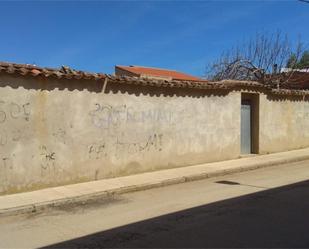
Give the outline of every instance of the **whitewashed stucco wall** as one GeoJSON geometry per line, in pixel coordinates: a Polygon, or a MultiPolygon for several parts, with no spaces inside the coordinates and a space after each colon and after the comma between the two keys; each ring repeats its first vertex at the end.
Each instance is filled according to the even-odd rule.
{"type": "Polygon", "coordinates": [[[0,76],[0,194],[24,191],[53,186],[119,176],[166,168],[178,167],[214,161],[237,158],[240,153],[240,92],[232,92],[224,96],[213,95],[209,96],[190,96],[138,94],[130,94],[126,92],[109,93],[93,92],[86,90],[57,90],[25,89],[22,85],[37,84],[36,79],[29,79],[0,76]],[[9,85],[21,85],[14,89],[9,85]]]}
{"type": "Polygon", "coordinates": [[[261,94],[260,97],[260,136],[259,140],[260,144],[259,146],[261,154],[278,152],[307,147],[309,146],[309,101],[301,98],[303,97],[295,98],[291,97],[285,98],[276,98],[261,94]]]}

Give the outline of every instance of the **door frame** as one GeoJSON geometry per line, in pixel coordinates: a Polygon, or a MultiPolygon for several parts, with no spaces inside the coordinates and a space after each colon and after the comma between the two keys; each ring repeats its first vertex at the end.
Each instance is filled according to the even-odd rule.
{"type": "MultiPolygon", "coordinates": [[[[251,129],[251,154],[259,154],[259,94],[257,93],[250,93],[242,92],[241,95],[241,106],[243,102],[244,103],[250,103],[251,109],[250,121],[251,129]]],[[[241,124],[240,126],[240,133],[241,131],[241,124]]],[[[240,147],[241,145],[241,140],[240,142],[240,147]]],[[[241,133],[240,136],[241,138],[241,133]]]]}

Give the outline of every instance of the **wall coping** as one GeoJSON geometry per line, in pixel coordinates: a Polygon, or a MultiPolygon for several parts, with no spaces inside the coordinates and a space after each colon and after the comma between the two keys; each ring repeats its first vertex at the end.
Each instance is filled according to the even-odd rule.
{"type": "Polygon", "coordinates": [[[61,79],[79,81],[92,81],[108,83],[108,82],[131,85],[167,88],[185,88],[207,90],[227,90],[232,91],[240,88],[251,89],[260,92],[267,92],[268,94],[281,95],[304,96],[309,95],[309,90],[278,89],[272,87],[255,81],[224,80],[215,82],[205,81],[193,81],[171,80],[166,80],[145,78],[141,78],[130,76],[118,76],[101,73],[94,73],[72,69],[66,66],[63,66],[59,69],[44,67],[28,64],[21,64],[4,62],[0,62],[0,75],[6,74],[13,75],[17,77],[29,77],[51,79],[61,79]]]}

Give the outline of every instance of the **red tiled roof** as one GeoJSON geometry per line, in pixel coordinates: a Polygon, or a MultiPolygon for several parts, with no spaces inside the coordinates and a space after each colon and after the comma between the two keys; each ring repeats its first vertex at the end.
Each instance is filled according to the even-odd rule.
{"type": "Polygon", "coordinates": [[[54,68],[40,67],[35,65],[27,64],[21,64],[4,62],[0,62],[0,74],[4,73],[7,74],[23,76],[39,77],[48,78],[62,79],[73,80],[86,80],[103,81],[107,78],[109,82],[114,82],[128,84],[147,86],[181,88],[211,89],[228,89],[224,84],[215,84],[200,80],[201,81],[171,80],[160,79],[150,78],[139,78],[127,76],[118,76],[100,73],[92,73],[73,69],[66,66],[63,66],[59,68],[54,68]]]}
{"type": "Polygon", "coordinates": [[[173,80],[177,80],[196,81],[206,81],[202,79],[194,76],[189,75],[184,73],[171,70],[156,68],[147,67],[135,66],[124,66],[116,65],[116,68],[127,71],[139,77],[143,75],[159,77],[163,77],[170,78],[173,80]]]}
{"type": "Polygon", "coordinates": [[[186,88],[206,90],[232,90],[237,87],[244,88],[264,89],[269,91],[270,93],[282,95],[309,95],[309,90],[289,89],[284,89],[276,90],[267,85],[252,81],[245,81],[227,80],[216,82],[210,82],[199,80],[200,81],[180,80],[170,80],[146,78],[140,78],[125,76],[118,76],[100,73],[91,73],[72,69],[68,67],[64,66],[58,69],[53,68],[39,67],[35,65],[0,62],[0,74],[8,74],[21,77],[50,78],[55,79],[78,80],[103,81],[108,80],[108,82],[113,83],[133,85],[157,87],[170,88],[186,88]]]}
{"type": "Polygon", "coordinates": [[[309,89],[309,72],[294,72],[291,76],[289,80],[288,81],[287,85],[289,88],[298,89],[309,89]]]}
{"type": "Polygon", "coordinates": [[[74,70],[68,67],[64,66],[58,69],[52,68],[43,67],[39,67],[35,65],[27,64],[21,64],[4,62],[0,62],[0,73],[16,74],[24,76],[35,76],[33,77],[40,76],[46,78],[70,79],[76,79],[95,80],[104,79],[106,76],[106,74],[96,73],[91,73],[83,71],[74,70]]]}

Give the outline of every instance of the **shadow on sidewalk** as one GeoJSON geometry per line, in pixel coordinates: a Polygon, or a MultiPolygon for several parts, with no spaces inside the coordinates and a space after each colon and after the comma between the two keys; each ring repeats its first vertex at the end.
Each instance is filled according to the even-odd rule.
{"type": "Polygon", "coordinates": [[[309,247],[309,181],[304,181],[299,183],[230,199],[170,214],[101,232],[57,244],[52,245],[46,248],[91,248],[111,247],[124,248],[133,247],[137,248],[144,247],[160,248],[165,247],[235,247],[309,247]]]}

